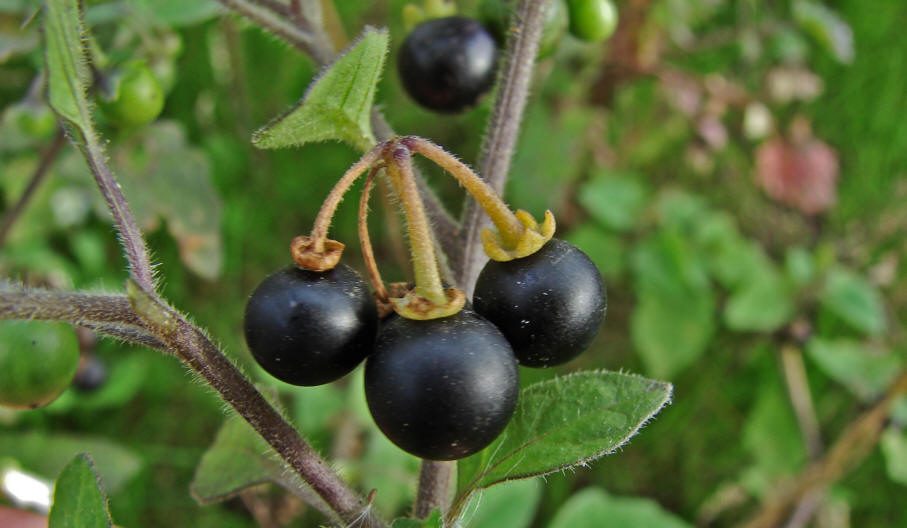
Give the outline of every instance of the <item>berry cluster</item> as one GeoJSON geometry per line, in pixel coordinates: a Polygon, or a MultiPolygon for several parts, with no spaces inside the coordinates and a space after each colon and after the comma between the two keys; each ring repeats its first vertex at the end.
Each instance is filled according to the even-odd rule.
{"type": "MultiPolygon", "coordinates": [[[[398,73],[404,88],[411,98],[425,108],[444,113],[457,113],[475,105],[493,85],[499,46],[506,40],[515,0],[483,0],[478,7],[479,20],[453,14],[444,6],[427,0],[424,7],[408,4],[403,16],[414,26],[400,47],[397,59],[398,73]]],[[[553,54],[567,30],[576,38],[586,42],[596,43],[603,42],[613,33],[617,24],[617,11],[611,0],[553,0],[546,3],[538,56],[543,57],[553,54]]]]}
{"type": "Polygon", "coordinates": [[[571,244],[552,238],[555,227],[550,211],[540,224],[524,211],[511,212],[500,199],[474,172],[441,148],[421,138],[405,137],[384,142],[368,153],[341,178],[324,203],[310,235],[297,237],[290,246],[295,265],[272,273],[256,289],[247,303],[244,330],[249,349],[260,365],[274,377],[295,385],[318,385],[342,378],[365,359],[365,395],[374,420],[385,435],[403,450],[426,459],[449,460],[465,457],[484,448],[502,432],[515,410],[519,387],[518,366],[546,367],[567,362],[588,347],[604,317],[606,308],[605,291],[599,272],[585,254],[571,244]],[[436,255],[412,171],[411,156],[416,153],[430,159],[458,180],[486,211],[496,227],[483,232],[483,246],[491,259],[481,272],[470,307],[462,290],[442,287],[436,255]],[[382,282],[368,239],[366,210],[373,177],[383,169],[405,213],[414,269],[414,286],[390,295],[382,282]],[[351,268],[339,262],[344,245],[325,236],[339,200],[357,178],[367,172],[367,178],[360,203],[360,242],[374,292],[373,298],[365,281],[351,268]]]}

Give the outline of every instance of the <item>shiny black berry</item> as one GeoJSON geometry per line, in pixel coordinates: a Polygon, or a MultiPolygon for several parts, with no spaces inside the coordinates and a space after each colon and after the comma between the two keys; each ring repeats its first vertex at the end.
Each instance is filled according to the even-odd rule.
{"type": "Polygon", "coordinates": [[[474,105],[484,93],[494,84],[497,47],[494,39],[478,21],[464,17],[455,16],[426,21],[415,27],[402,44],[398,57],[398,71],[404,87],[409,95],[421,105],[429,109],[441,112],[454,113],[474,105]]]}
{"type": "Polygon", "coordinates": [[[403,450],[422,458],[437,460],[459,459],[481,450],[495,439],[509,422],[516,404],[519,386],[517,364],[507,340],[493,325],[471,310],[464,309],[456,315],[428,321],[417,321],[394,316],[388,319],[379,332],[374,354],[366,362],[365,389],[368,405],[375,422],[387,437],[403,450]]]}
{"type": "Polygon", "coordinates": [[[244,326],[246,341],[257,362],[274,377],[291,384],[308,386],[324,384],[338,379],[351,371],[373,350],[377,321],[377,314],[374,302],[364,281],[355,271],[343,263],[326,272],[312,272],[293,267],[283,269],[269,276],[259,285],[250,298],[246,307],[244,326]]]}
{"type": "Polygon", "coordinates": [[[597,333],[606,313],[606,292],[599,271],[587,256],[575,246],[553,238],[537,252],[527,257],[505,262],[489,261],[479,275],[473,298],[475,310],[497,326],[509,341],[521,365],[532,367],[546,367],[564,363],[577,356],[587,348],[597,333]]]}

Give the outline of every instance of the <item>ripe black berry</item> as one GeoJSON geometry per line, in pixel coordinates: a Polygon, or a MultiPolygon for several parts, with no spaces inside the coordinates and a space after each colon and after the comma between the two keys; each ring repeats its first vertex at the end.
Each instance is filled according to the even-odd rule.
{"type": "Polygon", "coordinates": [[[244,327],[247,344],[258,363],[273,376],[288,383],[308,386],[324,384],[340,378],[355,368],[373,349],[377,320],[376,308],[366,285],[357,272],[341,263],[334,269],[324,272],[314,272],[292,267],[285,268],[269,276],[259,285],[250,298],[246,307],[244,327]]]}
{"type": "Polygon", "coordinates": [[[407,36],[400,49],[398,59],[398,71],[405,89],[413,99],[426,108],[441,112],[455,113],[475,104],[481,96],[490,89],[494,81],[497,50],[494,39],[477,20],[455,16],[429,20],[420,24],[407,36]]]}
{"type": "Polygon", "coordinates": [[[379,331],[374,354],[366,361],[365,388],[367,401],[374,420],[387,437],[403,450],[423,458],[437,460],[459,459],[481,450],[497,437],[510,420],[516,404],[519,386],[517,364],[507,340],[493,325],[471,310],[465,309],[455,315],[435,320],[418,321],[392,316],[379,331]]]}
{"type": "Polygon", "coordinates": [[[521,365],[533,367],[546,367],[568,362],[587,348],[596,334],[606,312],[606,293],[599,271],[587,256],[575,246],[557,239],[551,239],[537,252],[529,256],[506,262],[489,261],[478,278],[473,299],[475,310],[497,326],[509,341],[521,365]]]}

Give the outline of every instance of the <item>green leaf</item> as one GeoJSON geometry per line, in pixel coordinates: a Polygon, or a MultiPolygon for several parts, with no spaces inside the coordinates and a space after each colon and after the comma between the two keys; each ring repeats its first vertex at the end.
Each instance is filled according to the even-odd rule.
{"type": "Polygon", "coordinates": [[[181,259],[191,271],[203,278],[213,280],[221,274],[223,256],[223,246],[221,233],[222,203],[212,182],[210,166],[207,158],[201,150],[188,144],[183,126],[177,122],[161,120],[142,130],[140,147],[131,142],[114,151],[112,155],[121,171],[120,181],[140,226],[147,232],[159,227],[161,219],[165,220],[168,230],[178,243],[181,259]]]}
{"type": "Polygon", "coordinates": [[[878,335],[885,331],[886,325],[883,303],[878,290],[860,275],[842,267],[835,267],[830,270],[820,299],[823,307],[836,315],[856,329],[871,335],[878,335]]]}
{"type": "Polygon", "coordinates": [[[760,389],[754,405],[743,428],[742,435],[742,445],[754,459],[755,465],[744,474],[744,483],[754,494],[761,495],[768,491],[778,477],[791,475],[797,472],[806,459],[806,454],[797,424],[789,403],[785,390],[776,376],[772,374],[759,380],[760,389]]]}
{"type": "Polygon", "coordinates": [[[886,469],[888,475],[891,480],[907,486],[907,432],[894,427],[888,427],[882,435],[880,442],[881,449],[885,459],[886,469]]]}
{"type": "Polygon", "coordinates": [[[725,307],[724,314],[724,321],[730,329],[741,331],[770,332],[778,329],[790,320],[794,313],[794,301],[792,293],[783,279],[774,269],[769,267],[763,274],[756,277],[732,293],[725,307]]]}
{"type": "Polygon", "coordinates": [[[594,218],[603,225],[617,231],[627,231],[635,226],[647,199],[647,192],[636,175],[607,175],[596,177],[581,187],[579,194],[579,201],[590,214],[594,218]]]}
{"type": "Polygon", "coordinates": [[[851,63],[854,58],[853,32],[849,25],[836,13],[827,6],[821,3],[809,0],[798,0],[793,5],[793,15],[796,22],[820,44],[831,55],[841,63],[851,63]]]}
{"type": "Polygon", "coordinates": [[[597,488],[587,488],[573,495],[558,511],[548,525],[549,528],[617,528],[634,527],[657,528],[691,528],[692,525],[667,512],[656,502],[650,499],[634,497],[614,497],[597,488]]]}
{"type": "Polygon", "coordinates": [[[45,59],[47,67],[48,83],[48,102],[59,115],[81,131],[84,136],[90,134],[92,125],[90,107],[87,97],[87,87],[91,85],[91,74],[86,62],[84,46],[86,36],[77,0],[46,0],[44,10],[45,59]]]}
{"type": "Polygon", "coordinates": [[[120,489],[142,469],[143,461],[136,453],[106,438],[60,434],[52,434],[35,431],[27,432],[0,432],[0,458],[7,457],[14,459],[25,469],[50,479],[59,473],[75,455],[85,452],[90,453],[96,465],[97,470],[106,484],[108,491],[115,493],[120,489]]]}
{"type": "Polygon", "coordinates": [[[399,449],[376,428],[368,433],[365,451],[359,460],[349,462],[355,465],[361,477],[360,487],[364,489],[375,489],[379,490],[375,500],[375,505],[381,513],[390,516],[411,504],[415,498],[414,493],[417,487],[420,464],[419,459],[399,449]]]}
{"type": "Polygon", "coordinates": [[[112,523],[108,509],[107,498],[100,486],[99,479],[94,470],[93,462],[87,454],[79,454],[62,470],[55,484],[53,504],[49,516],[49,528],[98,528],[111,527],[112,523]]]}
{"type": "Polygon", "coordinates": [[[898,356],[886,350],[880,350],[861,342],[846,339],[830,340],[815,337],[808,344],[807,351],[810,358],[830,377],[846,387],[863,401],[870,401],[881,395],[898,374],[902,363],[898,356]]]}
{"type": "Polygon", "coordinates": [[[207,504],[221,501],[231,497],[247,487],[271,481],[274,475],[280,475],[283,470],[283,466],[266,442],[243,420],[236,416],[228,418],[217,434],[213,443],[201,458],[190,487],[191,494],[202,504],[207,504]]]}
{"type": "Polygon", "coordinates": [[[532,522],[542,494],[542,485],[539,479],[526,479],[524,480],[507,482],[502,485],[479,491],[473,495],[469,503],[461,516],[460,523],[471,528],[496,528],[505,526],[509,528],[528,528],[532,522]]]}
{"type": "Polygon", "coordinates": [[[307,143],[334,140],[344,141],[361,150],[367,150],[375,141],[370,122],[370,116],[375,94],[384,64],[388,46],[388,34],[386,30],[367,28],[357,42],[319,77],[314,81],[301,101],[296,107],[253,134],[252,142],[256,147],[269,149],[303,145],[307,143]]]}
{"type": "Polygon", "coordinates": [[[703,354],[715,330],[715,299],[704,265],[695,248],[677,232],[665,230],[658,232],[638,246],[632,257],[632,263],[639,300],[632,314],[631,329],[633,342],[649,373],[659,378],[670,377],[692,364],[703,354]]]}
{"type": "Polygon", "coordinates": [[[461,500],[474,490],[488,487],[500,482],[543,475],[589,462],[611,453],[627,442],[640,428],[669,402],[673,390],[670,384],[646,379],[635,375],[603,371],[588,371],[560,377],[534,384],[521,391],[514,417],[499,437],[483,450],[458,462],[459,487],[461,500]]]}

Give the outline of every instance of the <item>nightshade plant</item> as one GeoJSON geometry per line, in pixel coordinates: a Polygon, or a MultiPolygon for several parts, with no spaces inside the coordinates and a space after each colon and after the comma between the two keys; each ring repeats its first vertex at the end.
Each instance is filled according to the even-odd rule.
{"type": "MultiPolygon", "coordinates": [[[[317,304],[306,289],[332,272],[342,276],[327,290],[344,289],[359,280],[338,264],[344,245],[327,238],[328,225],[342,195],[359,175],[369,174],[361,204],[366,204],[372,180],[383,168],[407,216],[407,232],[413,259],[413,288],[392,296],[382,283],[369,247],[363,205],[360,209],[360,235],[370,279],[386,315],[366,367],[366,395],[378,425],[401,447],[425,457],[412,520],[395,521],[393,525],[424,526],[457,523],[473,495],[485,488],[585,464],[620,447],[669,401],[672,386],[628,374],[594,371],[563,376],[517,390],[516,362],[504,334],[465,304],[486,253],[496,260],[524,259],[548,246],[563,252],[562,244],[552,240],[555,220],[549,212],[540,223],[523,211],[511,212],[498,197],[506,179],[541,33],[546,2],[519,1],[514,17],[521,30],[512,32],[500,65],[500,82],[479,165],[482,178],[441,148],[422,138],[395,135],[373,105],[389,42],[387,31],[367,28],[356,41],[339,54],[323,28],[323,12],[308,3],[277,4],[222,0],[223,4],[277,34],[326,67],[297,106],[253,135],[253,144],[267,149],[327,140],[341,140],[366,153],[339,181],[324,203],[310,235],[297,237],[290,246],[294,267],[272,276],[253,296],[245,326],[251,349],[267,370],[285,379],[294,377],[266,360],[294,353],[274,346],[275,335],[257,336],[257,331],[298,332],[311,338],[312,328],[292,326],[285,317],[330,318],[331,312],[272,313],[271,294],[290,296],[293,303],[317,304]],[[456,178],[475,199],[458,224],[446,214],[410,163],[413,154],[424,156],[456,178]],[[399,393],[401,387],[443,379],[449,373],[468,392],[460,401],[444,393],[435,401],[399,393]],[[445,332],[475,352],[474,363],[464,363],[457,347],[438,346],[434,340],[445,332]],[[435,251],[445,251],[453,269],[445,289],[435,251]],[[483,229],[481,215],[487,213],[496,229],[483,229]],[[415,423],[398,421],[409,410],[415,423]],[[456,490],[450,494],[453,473],[457,473],[456,490]],[[290,281],[273,289],[270,281],[290,281]],[[395,380],[402,373],[415,379],[395,380]],[[421,433],[414,439],[407,426],[421,433]]],[[[232,419],[199,466],[192,492],[202,502],[226,498],[266,479],[306,499],[333,523],[362,526],[387,526],[371,506],[381,492],[365,497],[350,487],[293,427],[272,398],[265,397],[201,329],[162,298],[142,233],[103,152],[105,141],[95,127],[90,96],[93,85],[87,42],[89,37],[77,0],[47,0],[42,7],[47,97],[70,141],[81,151],[110,210],[130,271],[124,294],[111,294],[35,289],[4,282],[0,291],[0,318],[63,321],[173,355],[211,386],[250,428],[232,419]],[[274,450],[280,462],[270,455],[236,457],[218,449],[226,437],[274,450]]],[[[111,524],[90,458],[80,455],[65,469],[57,483],[50,526],[67,519],[81,525],[111,524]]],[[[365,355],[356,342],[368,340],[374,320],[358,298],[351,309],[362,321],[324,337],[331,362],[310,367],[317,376],[289,380],[305,384],[323,383],[342,375],[365,355]]],[[[604,291],[580,327],[578,342],[586,343],[588,330],[602,320],[604,291]]]]}

